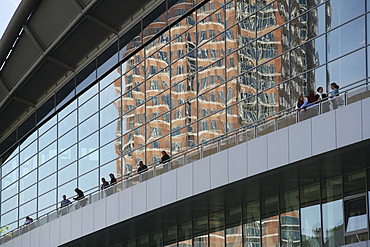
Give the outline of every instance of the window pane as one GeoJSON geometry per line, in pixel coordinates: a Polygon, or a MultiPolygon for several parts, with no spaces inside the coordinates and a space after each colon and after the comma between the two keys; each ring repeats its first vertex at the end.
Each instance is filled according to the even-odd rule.
{"type": "Polygon", "coordinates": [[[366,201],[365,197],[345,202],[345,211],[346,229],[346,233],[353,231],[361,230],[367,228],[367,222],[366,205],[366,201]]]}

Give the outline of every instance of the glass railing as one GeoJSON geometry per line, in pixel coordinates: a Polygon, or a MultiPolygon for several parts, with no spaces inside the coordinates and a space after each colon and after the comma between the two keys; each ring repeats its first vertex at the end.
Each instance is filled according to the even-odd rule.
{"type": "Polygon", "coordinates": [[[251,125],[242,127],[231,132],[208,141],[185,151],[172,157],[170,161],[164,164],[153,163],[148,165],[148,170],[139,174],[135,171],[124,175],[118,178],[116,184],[104,190],[95,189],[95,191],[85,196],[85,198],[70,204],[62,208],[58,208],[59,204],[54,205],[56,209],[36,219],[32,223],[7,232],[2,232],[3,236],[0,237],[0,245],[20,235],[60,217],[125,189],[180,167],[234,146],[255,138],[289,126],[296,123],[355,102],[370,97],[370,85],[365,83],[353,87],[341,93],[334,97],[315,103],[304,110],[298,111],[293,107],[261,120],[251,125]]]}

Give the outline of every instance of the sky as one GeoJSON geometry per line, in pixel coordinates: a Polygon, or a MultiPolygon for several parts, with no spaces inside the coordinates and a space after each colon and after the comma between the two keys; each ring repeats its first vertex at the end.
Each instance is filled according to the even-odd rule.
{"type": "Polygon", "coordinates": [[[0,37],[2,37],[5,30],[13,15],[21,0],[0,0],[0,37]]]}

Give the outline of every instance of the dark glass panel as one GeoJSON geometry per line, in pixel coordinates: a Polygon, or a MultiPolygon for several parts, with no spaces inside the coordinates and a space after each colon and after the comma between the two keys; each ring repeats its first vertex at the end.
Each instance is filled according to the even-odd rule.
{"type": "Polygon", "coordinates": [[[298,190],[296,190],[291,192],[285,193],[281,196],[281,212],[280,217],[281,237],[280,242],[281,240],[281,246],[287,246],[291,247],[296,246],[301,246],[300,227],[300,222],[299,201],[298,190]]]}
{"type": "Polygon", "coordinates": [[[172,226],[174,227],[171,227],[164,229],[163,234],[163,244],[168,246],[169,245],[175,243],[176,243],[177,237],[177,226],[172,226]]]}
{"type": "Polygon", "coordinates": [[[243,215],[244,219],[243,220],[244,223],[243,228],[243,238],[244,246],[253,246],[260,247],[261,245],[261,233],[260,212],[260,202],[258,201],[254,201],[252,202],[248,202],[244,208],[242,209],[244,210],[243,215]]]}
{"type": "Polygon", "coordinates": [[[94,59],[90,64],[86,66],[83,70],[76,75],[76,92],[77,94],[81,92],[86,88],[93,82],[95,81],[97,77],[96,74],[96,59],[94,59]]]}
{"type": "Polygon", "coordinates": [[[72,99],[75,95],[75,77],[74,77],[69,81],[56,93],[55,104],[56,109],[58,109],[63,106],[66,102],[72,99]]]}
{"type": "Polygon", "coordinates": [[[279,228],[278,197],[276,196],[272,196],[261,200],[261,215],[262,237],[262,247],[268,247],[279,246],[279,228]]]}
{"type": "Polygon", "coordinates": [[[346,228],[345,229],[346,233],[353,232],[353,231],[366,230],[367,228],[367,220],[366,205],[366,201],[365,197],[361,197],[361,198],[350,200],[345,202],[345,224],[346,228]]]}
{"type": "Polygon", "coordinates": [[[302,247],[317,247],[321,246],[322,237],[321,232],[321,227],[320,204],[320,186],[319,182],[314,184],[305,186],[300,189],[300,202],[301,212],[300,211],[301,220],[302,247]]]}
{"type": "Polygon", "coordinates": [[[360,171],[344,175],[343,177],[344,197],[353,195],[365,192],[366,190],[366,174],[364,169],[360,171]]]}
{"type": "Polygon", "coordinates": [[[97,57],[97,77],[99,77],[102,75],[118,63],[118,41],[116,41],[107,49],[101,54],[97,57]]]}

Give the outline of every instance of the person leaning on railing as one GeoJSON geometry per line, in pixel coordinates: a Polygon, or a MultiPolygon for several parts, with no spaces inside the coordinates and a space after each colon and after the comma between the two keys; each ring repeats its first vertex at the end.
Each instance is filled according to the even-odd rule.
{"type": "Polygon", "coordinates": [[[303,95],[299,96],[297,106],[297,110],[300,111],[312,105],[316,100],[316,96],[315,96],[313,91],[311,90],[310,89],[309,93],[306,98],[303,99],[303,95]]]}
{"type": "Polygon", "coordinates": [[[117,179],[115,178],[114,174],[110,173],[109,176],[111,180],[110,181],[110,186],[112,186],[116,184],[117,183],[117,179]]]}
{"type": "Polygon", "coordinates": [[[78,200],[80,200],[84,198],[85,197],[83,191],[79,190],[81,189],[76,188],[75,191],[77,193],[77,197],[73,198],[75,201],[78,200]]]}
{"type": "Polygon", "coordinates": [[[62,196],[63,200],[61,202],[61,206],[60,207],[62,208],[70,204],[72,202],[70,200],[66,198],[66,195],[64,195],[62,196]]]}
{"type": "Polygon", "coordinates": [[[316,101],[321,101],[327,99],[328,95],[323,92],[323,87],[319,87],[317,88],[316,101]]]}
{"type": "Polygon", "coordinates": [[[160,161],[160,165],[161,164],[167,163],[170,159],[170,156],[165,152],[167,151],[162,151],[162,157],[160,161]]]}
{"type": "Polygon", "coordinates": [[[334,82],[330,84],[331,88],[333,91],[331,93],[331,97],[337,96],[339,93],[339,85],[338,85],[334,82]]]}
{"type": "Polygon", "coordinates": [[[109,184],[104,177],[102,178],[101,179],[102,185],[101,186],[101,190],[103,190],[109,187],[110,185],[109,184]]]}
{"type": "Polygon", "coordinates": [[[25,221],[23,225],[25,226],[33,222],[33,219],[29,216],[28,215],[25,219],[25,221]]]}
{"type": "Polygon", "coordinates": [[[145,165],[144,165],[143,161],[139,161],[139,167],[137,171],[138,175],[139,174],[147,170],[147,166],[145,165]]]}

